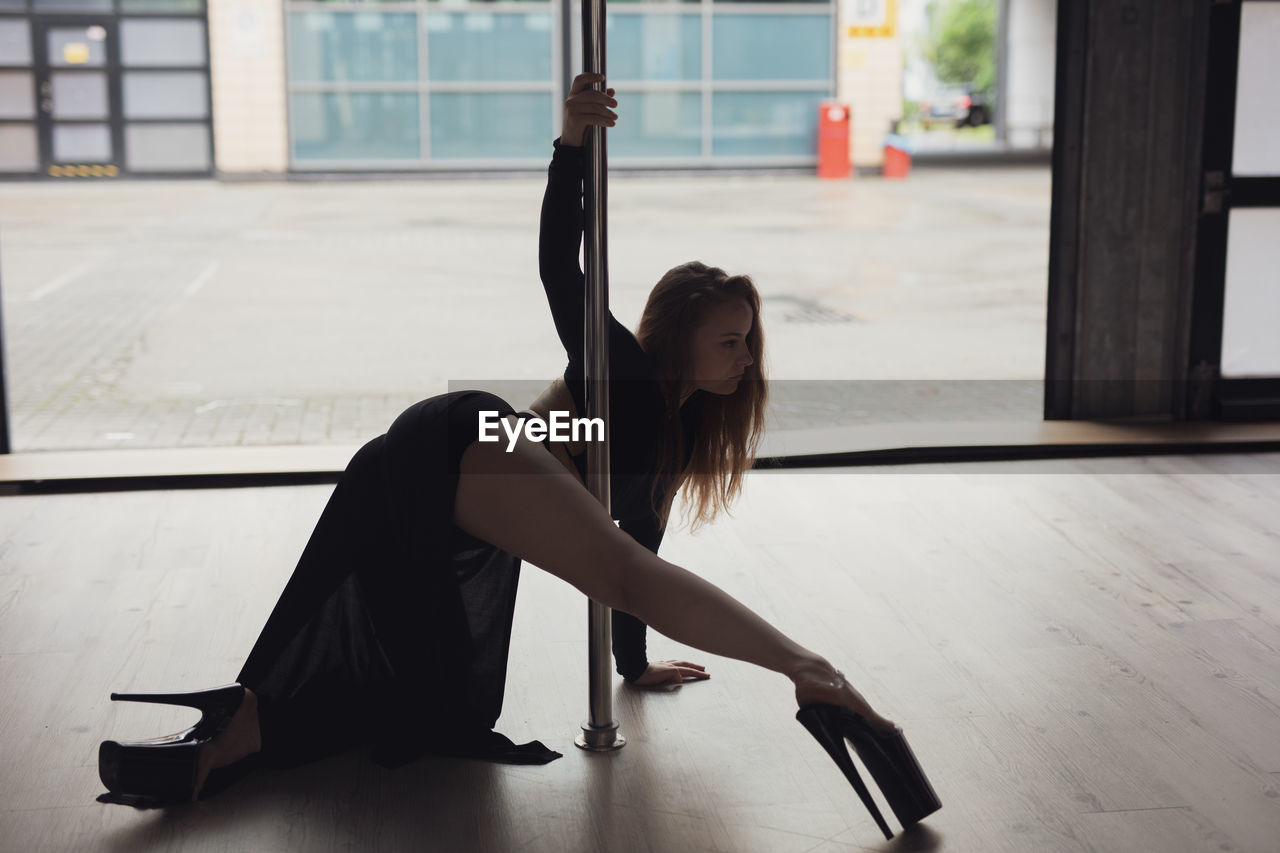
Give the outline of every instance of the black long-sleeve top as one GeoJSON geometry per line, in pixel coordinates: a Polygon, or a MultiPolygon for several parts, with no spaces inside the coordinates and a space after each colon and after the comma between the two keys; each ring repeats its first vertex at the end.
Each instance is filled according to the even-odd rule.
{"type": "MultiPolygon", "coordinates": [[[[662,435],[668,418],[654,363],[639,345],[634,335],[609,314],[611,510],[621,529],[656,554],[665,530],[651,496],[662,435]]],[[[563,375],[580,417],[585,417],[584,338],[584,276],[578,260],[583,232],[582,187],[585,155],[582,147],[562,146],[556,139],[541,211],[539,250],[540,273],[556,329],[569,359],[563,375]]],[[[646,625],[629,614],[613,610],[613,651],[618,673],[631,682],[647,670],[646,625]]],[[[697,392],[678,410],[685,451],[682,467],[688,463],[701,392],[697,392]]],[[[585,477],[585,452],[571,459],[585,477]]]]}

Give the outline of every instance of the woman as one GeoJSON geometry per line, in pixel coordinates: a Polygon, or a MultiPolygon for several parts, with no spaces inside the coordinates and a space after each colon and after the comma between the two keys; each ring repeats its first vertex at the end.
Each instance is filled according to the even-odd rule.
{"type": "MultiPolygon", "coordinates": [[[[763,338],[758,322],[760,299],[750,279],[694,262],[671,269],[652,290],[635,336],[610,316],[612,511],[621,528],[652,552],[657,553],[674,496],[683,481],[695,528],[726,507],[741,487],[742,475],[750,468],[764,421],[766,386],[762,370],[763,338]],[[704,381],[704,389],[689,380],[690,375],[704,381]]],[[[612,90],[602,93],[586,88],[593,77],[581,75],[566,98],[562,137],[556,141],[541,213],[539,266],[555,325],[569,359],[566,371],[531,405],[532,412],[546,419],[552,411],[568,412],[572,418],[583,412],[583,274],[577,262],[582,239],[583,136],[589,123],[612,124],[612,90]]],[[[613,610],[613,647],[618,671],[627,681],[642,686],[709,677],[703,667],[683,661],[647,662],[644,623],[622,611],[613,610]]],[[[549,451],[580,479],[585,473],[585,447],[580,443],[547,443],[549,451]]]]}
{"type": "MultiPolygon", "coordinates": [[[[144,744],[103,743],[99,767],[109,801],[151,806],[210,793],[256,762],[294,764],[359,743],[373,743],[375,759],[395,765],[427,752],[542,764],[560,756],[536,741],[518,746],[492,730],[501,710],[510,629],[521,560],[544,568],[615,611],[635,615],[669,637],[709,652],[756,663],[792,679],[802,721],[833,755],[888,833],[843,751],[842,734],[880,757],[864,758],[904,823],[922,816],[918,793],[899,728],[873,710],[827,660],[793,642],[718,588],[655,555],[675,492],[687,476],[696,522],[708,519],[738,491],[762,425],[764,401],[758,295],[749,280],[695,263],[668,272],[653,290],[636,337],[610,317],[612,504],[623,530],[581,485],[582,446],[517,438],[513,443],[479,441],[479,423],[492,412],[514,430],[525,416],[493,394],[459,391],[417,403],[354,456],[321,517],[296,569],[233,686],[192,694],[111,698],[192,705],[205,713],[194,729],[144,744]]],[[[615,124],[613,91],[589,88],[599,75],[580,75],[568,96],[543,206],[539,265],[558,332],[571,359],[564,375],[536,400],[531,415],[582,411],[582,274],[576,261],[581,235],[581,141],[587,127],[615,124]]],[[[619,670],[636,682],[705,677],[701,667],[681,661],[650,666],[631,651],[619,655],[619,670]]]]}

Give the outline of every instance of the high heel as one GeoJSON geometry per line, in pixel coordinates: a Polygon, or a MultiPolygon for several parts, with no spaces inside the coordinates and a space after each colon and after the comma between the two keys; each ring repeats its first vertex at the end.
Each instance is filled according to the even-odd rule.
{"type": "Polygon", "coordinates": [[[826,704],[811,704],[800,708],[795,716],[825,749],[843,772],[888,840],[893,835],[857,771],[843,742],[848,740],[875,781],[895,815],[905,828],[918,822],[941,807],[941,803],[915,757],[901,728],[886,733],[874,729],[864,718],[844,707],[826,704]]]}
{"type": "Polygon", "coordinates": [[[99,776],[110,793],[108,801],[148,806],[193,800],[198,773],[200,750],[225,730],[244,700],[245,688],[238,683],[202,691],[171,694],[111,694],[111,700],[174,705],[196,708],[201,711],[201,718],[195,725],[180,733],[150,741],[123,743],[105,741],[99,746],[99,776]]]}

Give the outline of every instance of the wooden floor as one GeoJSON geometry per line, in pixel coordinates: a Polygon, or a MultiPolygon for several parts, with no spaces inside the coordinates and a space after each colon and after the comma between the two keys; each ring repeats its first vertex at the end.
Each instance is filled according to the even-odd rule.
{"type": "Polygon", "coordinates": [[[800,641],[830,657],[881,710],[902,724],[945,805],[926,825],[886,843],[832,763],[795,720],[788,682],[778,675],[651,638],[651,657],[687,657],[708,663],[713,679],[662,693],[616,687],[616,711],[630,744],[613,755],[585,755],[571,744],[586,713],[585,604],[570,587],[530,567],[522,579],[502,730],[517,740],[540,738],[565,757],[544,767],[515,767],[433,758],[390,772],[354,753],[291,772],[256,777],[207,802],[157,813],[97,804],[96,747],[102,738],[142,738],[177,729],[190,719],[181,710],[110,704],[110,690],[198,688],[231,680],[289,573],[330,486],[0,497],[0,849],[7,851],[400,851],[844,851],[848,850],[1061,851],[1277,851],[1280,838],[1280,454],[1006,463],[753,473],[735,515],[694,536],[673,531],[662,553],[728,589],[800,641]]]}

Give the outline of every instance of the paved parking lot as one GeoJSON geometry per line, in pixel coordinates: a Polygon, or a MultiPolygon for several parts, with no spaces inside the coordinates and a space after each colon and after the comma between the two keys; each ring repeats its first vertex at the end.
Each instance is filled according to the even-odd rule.
{"type": "MultiPolygon", "coordinates": [[[[544,180],[539,176],[298,183],[145,182],[0,184],[0,269],[12,439],[16,450],[357,442],[380,433],[409,402],[449,389],[501,380],[533,394],[565,364],[537,276],[537,223],[544,180]]],[[[614,176],[610,184],[611,299],[615,316],[634,328],[649,288],[668,267],[694,258],[753,276],[762,294],[773,400],[773,428],[952,419],[1000,420],[1041,418],[1050,177],[1047,165],[975,169],[917,169],[906,182],[862,177],[833,183],[801,175],[614,176]]]]}

